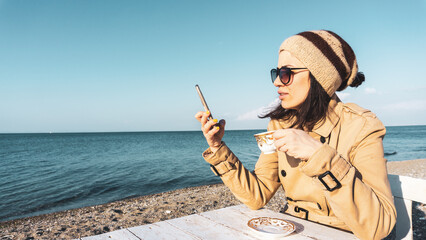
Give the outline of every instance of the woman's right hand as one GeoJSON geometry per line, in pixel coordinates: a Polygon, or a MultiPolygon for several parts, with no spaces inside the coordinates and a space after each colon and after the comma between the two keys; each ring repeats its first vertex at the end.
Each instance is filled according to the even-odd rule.
{"type": "Polygon", "coordinates": [[[225,120],[220,120],[217,126],[218,120],[216,119],[208,120],[209,115],[210,117],[210,113],[209,111],[205,112],[199,111],[195,116],[195,117],[201,124],[201,129],[205,138],[206,138],[208,144],[212,152],[216,152],[221,144],[224,134],[225,120]]]}

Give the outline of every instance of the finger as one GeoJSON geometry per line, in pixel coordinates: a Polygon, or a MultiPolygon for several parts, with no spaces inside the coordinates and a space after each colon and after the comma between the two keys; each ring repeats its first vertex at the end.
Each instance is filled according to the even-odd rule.
{"type": "Polygon", "coordinates": [[[210,111],[206,111],[205,113],[204,111],[204,115],[208,118],[211,114],[210,111]]]}
{"type": "Polygon", "coordinates": [[[208,111],[206,112],[204,112],[202,116],[201,121],[202,126],[203,126],[207,123],[208,119],[209,115],[210,117],[210,112],[208,111]]]}
{"type": "Polygon", "coordinates": [[[288,146],[286,141],[282,139],[278,139],[280,140],[275,140],[274,144],[275,144],[276,149],[283,152],[287,152],[289,148],[289,146],[288,146]]]}
{"type": "Polygon", "coordinates": [[[282,139],[278,139],[274,141],[274,144],[277,149],[281,148],[282,146],[286,145],[286,141],[285,140],[281,138],[282,139]]]}
{"type": "Polygon", "coordinates": [[[286,133],[285,129],[281,129],[276,131],[273,133],[274,140],[275,139],[280,139],[284,137],[285,137],[286,133]]]}
{"type": "Polygon", "coordinates": [[[213,125],[212,128],[203,130],[205,131],[204,134],[207,139],[213,139],[216,134],[218,134],[219,130],[220,132],[220,127],[217,127],[213,125]]]}
{"type": "Polygon", "coordinates": [[[288,149],[285,145],[281,147],[280,146],[279,151],[281,151],[285,153],[289,152],[288,151],[288,149]]]}
{"type": "Polygon", "coordinates": [[[201,122],[201,119],[204,112],[200,111],[196,113],[194,117],[200,122],[201,122]]]}
{"type": "Polygon", "coordinates": [[[220,131],[221,131],[221,128],[218,126],[214,126],[209,130],[208,135],[211,136],[212,136],[216,134],[220,131]]]}
{"type": "Polygon", "coordinates": [[[203,127],[204,130],[202,130],[206,133],[208,133],[212,128],[218,121],[217,119],[212,119],[214,120],[211,120],[205,123],[203,127]]]}
{"type": "Polygon", "coordinates": [[[218,124],[215,125],[218,126],[220,129],[219,128],[220,132],[223,132],[225,128],[226,122],[224,119],[221,119],[218,124]]]}
{"type": "Polygon", "coordinates": [[[279,139],[288,138],[292,136],[294,136],[295,130],[290,128],[289,129],[285,129],[277,130],[273,135],[274,139],[279,139]]]}
{"type": "Polygon", "coordinates": [[[281,141],[280,139],[275,139],[274,142],[274,146],[278,149],[282,146],[281,141]]]}
{"type": "Polygon", "coordinates": [[[217,126],[221,128],[219,129],[224,129],[224,128],[226,124],[225,120],[223,119],[222,119],[214,126],[217,126]]]}

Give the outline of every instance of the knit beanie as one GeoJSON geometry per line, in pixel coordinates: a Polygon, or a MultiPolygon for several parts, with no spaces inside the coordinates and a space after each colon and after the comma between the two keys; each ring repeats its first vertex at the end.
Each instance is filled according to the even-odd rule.
{"type": "Polygon", "coordinates": [[[306,31],[290,37],[283,42],[280,47],[280,51],[288,51],[306,66],[311,73],[327,93],[330,97],[334,94],[336,90],[340,91],[351,85],[357,76],[358,68],[355,55],[348,43],[335,33],[327,30],[321,30],[317,31],[306,31]]]}

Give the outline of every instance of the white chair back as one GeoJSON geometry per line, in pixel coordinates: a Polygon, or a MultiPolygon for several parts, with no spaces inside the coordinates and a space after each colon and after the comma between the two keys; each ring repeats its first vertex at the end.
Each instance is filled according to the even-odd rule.
{"type": "Polygon", "coordinates": [[[412,203],[413,201],[422,203],[426,203],[426,180],[399,175],[395,175],[389,174],[388,177],[394,199],[395,206],[397,211],[397,219],[395,228],[397,240],[402,239],[413,239],[412,222],[412,203]]]}

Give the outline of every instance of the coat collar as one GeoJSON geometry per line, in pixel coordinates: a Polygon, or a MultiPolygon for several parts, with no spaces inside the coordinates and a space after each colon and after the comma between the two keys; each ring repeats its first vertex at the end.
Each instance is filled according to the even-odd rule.
{"type": "Polygon", "coordinates": [[[314,127],[312,131],[323,137],[328,137],[332,131],[339,121],[340,119],[340,115],[342,108],[342,103],[335,93],[333,94],[328,107],[328,112],[324,121],[317,123],[314,127]]]}
{"type": "MultiPolygon", "coordinates": [[[[340,115],[342,108],[342,103],[340,99],[338,98],[336,94],[334,94],[331,99],[328,108],[328,112],[325,119],[315,125],[312,131],[319,135],[324,137],[328,137],[335,126],[336,126],[340,119],[340,115]]],[[[293,124],[294,120],[295,119],[291,119],[286,121],[282,119],[279,119],[280,126],[284,129],[288,128],[293,124]]]]}

